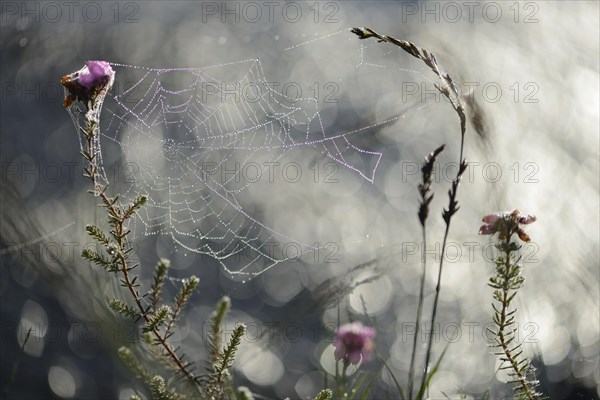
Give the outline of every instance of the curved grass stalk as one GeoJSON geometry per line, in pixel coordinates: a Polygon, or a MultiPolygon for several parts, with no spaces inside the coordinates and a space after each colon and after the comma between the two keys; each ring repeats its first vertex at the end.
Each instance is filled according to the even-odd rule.
{"type": "MultiPolygon", "coordinates": [[[[431,319],[432,328],[431,332],[432,336],[437,313],[440,292],[444,258],[452,216],[458,211],[457,191],[461,178],[467,167],[466,161],[463,157],[464,141],[466,130],[466,116],[465,109],[462,103],[460,93],[450,75],[442,71],[434,55],[425,49],[419,47],[409,41],[399,40],[387,35],[381,35],[369,28],[353,28],[352,30],[360,39],[375,38],[380,42],[386,42],[396,45],[414,57],[424,62],[438,77],[441,83],[435,85],[436,89],[448,99],[459,118],[461,135],[460,139],[459,166],[457,174],[452,183],[449,193],[449,203],[448,208],[443,210],[442,216],[446,225],[441,252],[435,296],[431,319]]],[[[424,387],[429,381],[428,374],[432,345],[432,340],[430,336],[428,342],[423,374],[419,392],[424,393],[424,387]]],[[[414,365],[414,354],[412,355],[409,375],[413,375],[414,365]]],[[[409,377],[410,383],[409,396],[412,396],[412,382],[413,376],[409,377]]],[[[422,307],[423,298],[420,293],[419,308],[422,307]]]]}

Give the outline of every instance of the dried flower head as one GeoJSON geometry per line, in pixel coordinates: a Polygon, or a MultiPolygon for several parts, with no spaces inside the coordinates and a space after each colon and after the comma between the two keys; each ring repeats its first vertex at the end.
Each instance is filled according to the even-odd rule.
{"type": "Polygon", "coordinates": [[[537,218],[533,215],[522,216],[517,209],[513,211],[499,212],[484,216],[482,220],[484,223],[479,230],[479,234],[484,235],[492,235],[498,232],[501,239],[509,238],[512,234],[516,233],[522,241],[529,243],[530,239],[528,235],[519,225],[526,225],[535,222],[537,218]]]}
{"type": "Polygon", "coordinates": [[[69,108],[76,99],[87,105],[87,102],[92,99],[94,95],[102,91],[106,92],[111,88],[114,81],[114,71],[108,62],[104,61],[88,61],[84,67],[77,71],[61,78],[61,84],[66,88],[68,92],[65,97],[64,102],[64,107],[69,108]]]}
{"type": "Polygon", "coordinates": [[[370,355],[374,348],[374,344],[372,340],[375,336],[375,330],[369,327],[363,326],[361,322],[353,322],[341,326],[337,329],[334,343],[335,349],[334,355],[337,361],[343,360],[346,363],[356,364],[362,360],[367,361],[370,359],[370,355]]]}

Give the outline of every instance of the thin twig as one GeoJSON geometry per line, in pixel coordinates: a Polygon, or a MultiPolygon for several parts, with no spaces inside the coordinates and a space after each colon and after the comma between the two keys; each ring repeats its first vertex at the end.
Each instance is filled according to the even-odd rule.
{"type": "Polygon", "coordinates": [[[16,359],[13,364],[10,376],[5,386],[3,391],[6,399],[10,398],[11,387],[14,382],[16,378],[22,356],[26,345],[30,338],[33,328],[29,328],[22,344],[20,347],[21,352],[17,355],[16,359]]]}

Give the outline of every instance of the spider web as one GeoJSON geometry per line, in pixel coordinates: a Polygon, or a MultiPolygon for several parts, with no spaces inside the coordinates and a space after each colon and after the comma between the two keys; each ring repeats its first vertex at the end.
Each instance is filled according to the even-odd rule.
{"type": "MultiPolygon", "coordinates": [[[[105,100],[100,119],[100,135],[97,158],[102,179],[117,187],[121,201],[131,201],[141,194],[148,195],[148,201],[128,227],[134,238],[151,235],[166,235],[171,237],[175,244],[189,251],[209,256],[218,262],[227,274],[253,278],[276,265],[297,257],[297,252],[290,256],[273,253],[273,241],[293,241],[303,255],[319,250],[317,246],[303,243],[265,225],[257,214],[247,210],[247,205],[241,200],[255,181],[243,175],[251,164],[258,177],[268,174],[271,166],[300,148],[312,148],[372,184],[383,153],[352,143],[358,136],[372,133],[377,127],[404,118],[401,114],[342,131],[326,128],[321,117],[319,99],[309,97],[292,98],[275,89],[266,75],[259,59],[194,68],[151,68],[115,63],[110,63],[115,71],[115,85],[105,100]],[[111,181],[102,157],[113,151],[123,153],[133,173],[111,181]]],[[[361,58],[360,64],[384,68],[389,66],[364,62],[365,44],[355,45],[361,58]]],[[[313,40],[293,47],[312,45],[313,40]]],[[[409,70],[414,75],[422,72],[409,70]]]]}

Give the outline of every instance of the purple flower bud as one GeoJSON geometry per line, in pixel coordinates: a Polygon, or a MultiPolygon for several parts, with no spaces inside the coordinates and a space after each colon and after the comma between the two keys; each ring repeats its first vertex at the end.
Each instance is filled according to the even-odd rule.
{"type": "Polygon", "coordinates": [[[64,101],[64,107],[67,108],[71,106],[75,100],[80,100],[85,106],[91,100],[101,98],[103,99],[105,94],[110,90],[114,81],[114,77],[115,73],[108,62],[104,61],[88,61],[84,67],[77,71],[62,77],[60,81],[67,91],[64,101]]]}
{"type": "Polygon", "coordinates": [[[115,74],[111,67],[109,63],[105,61],[88,61],[86,67],[82,68],[79,75],[79,81],[80,85],[90,90],[94,87],[100,84],[105,82],[115,74]]]}
{"type": "Polygon", "coordinates": [[[370,354],[374,348],[374,344],[372,340],[375,336],[375,330],[369,327],[363,326],[361,322],[352,322],[354,323],[344,324],[337,329],[334,343],[335,349],[334,355],[337,361],[342,360],[347,363],[356,364],[362,360],[367,361],[370,359],[370,354]]]}

